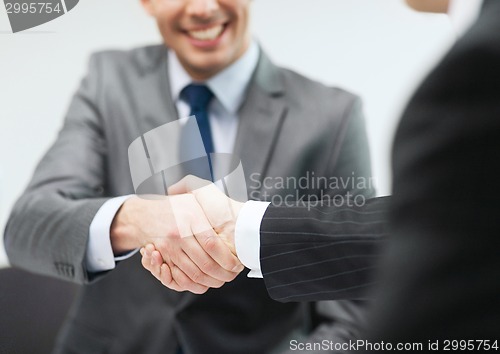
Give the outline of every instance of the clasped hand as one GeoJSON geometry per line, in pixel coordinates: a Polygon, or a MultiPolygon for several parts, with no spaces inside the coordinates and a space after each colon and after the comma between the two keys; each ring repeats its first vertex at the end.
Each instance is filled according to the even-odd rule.
{"type": "Polygon", "coordinates": [[[212,183],[190,175],[168,189],[169,196],[152,198],[132,198],[126,201],[117,215],[112,227],[112,242],[115,253],[127,249],[141,247],[142,265],[165,286],[176,291],[189,291],[200,295],[210,288],[219,288],[226,282],[232,281],[244,268],[236,256],[234,233],[236,219],[243,204],[227,197],[212,183]]]}

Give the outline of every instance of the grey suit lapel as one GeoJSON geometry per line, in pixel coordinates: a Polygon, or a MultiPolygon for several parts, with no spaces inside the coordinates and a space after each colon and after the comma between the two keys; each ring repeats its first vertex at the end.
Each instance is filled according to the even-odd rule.
{"type": "Polygon", "coordinates": [[[241,159],[247,178],[252,174],[259,173],[261,177],[266,173],[269,162],[282,125],[287,113],[286,103],[284,97],[284,89],[280,69],[270,62],[267,56],[261,52],[258,65],[248,90],[247,97],[239,112],[239,126],[234,151],[235,155],[241,159]]]}
{"type": "Polygon", "coordinates": [[[142,134],[150,130],[171,121],[178,119],[178,114],[175,103],[173,102],[170,87],[168,71],[168,63],[167,48],[162,45],[149,48],[150,52],[143,56],[138,58],[139,66],[143,69],[136,84],[138,100],[138,112],[140,112],[141,126],[142,134]]]}

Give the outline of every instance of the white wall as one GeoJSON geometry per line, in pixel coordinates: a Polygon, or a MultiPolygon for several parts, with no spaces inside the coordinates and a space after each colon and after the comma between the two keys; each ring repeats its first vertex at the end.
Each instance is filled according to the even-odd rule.
{"type": "MultiPolygon", "coordinates": [[[[294,69],[326,83],[347,88],[363,97],[379,194],[390,194],[389,157],[392,134],[401,109],[413,87],[451,41],[453,36],[448,19],[441,15],[422,15],[408,10],[400,0],[254,0],[253,29],[261,44],[275,62],[294,69]]],[[[26,32],[11,34],[4,7],[0,5],[0,228],[3,232],[9,209],[28,181],[36,163],[55,137],[70,99],[85,71],[88,55],[93,51],[106,48],[126,48],[160,41],[154,22],[144,15],[137,0],[84,0],[65,16],[26,32]]],[[[7,260],[0,245],[0,266],[7,265],[7,260]]]]}

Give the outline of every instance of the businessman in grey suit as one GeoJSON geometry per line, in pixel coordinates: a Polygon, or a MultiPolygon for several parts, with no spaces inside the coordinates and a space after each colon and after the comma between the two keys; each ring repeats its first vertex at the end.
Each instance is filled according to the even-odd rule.
{"type": "MultiPolygon", "coordinates": [[[[248,185],[254,187],[252,198],[264,199],[266,195],[285,195],[291,191],[260,182],[265,178],[302,177],[314,172],[316,176],[347,178],[354,176],[370,179],[370,168],[367,141],[358,97],[340,89],[329,88],[274,65],[251,39],[248,27],[249,0],[207,0],[171,2],[142,0],[144,7],[156,19],[166,45],[99,53],[92,56],[88,73],[74,97],[57,140],[40,162],[27,189],[15,205],[5,231],[5,243],[11,264],[28,270],[83,284],[59,337],[56,353],[175,353],[180,349],[185,353],[267,353],[304,323],[303,312],[297,304],[280,304],[270,299],[262,280],[248,279],[236,257],[224,253],[228,246],[220,242],[212,244],[213,256],[202,251],[194,237],[180,238],[174,221],[171,198],[148,200],[130,196],[134,191],[130,176],[127,149],[136,138],[156,127],[189,114],[192,107],[184,95],[186,87],[202,86],[214,96],[207,110],[215,152],[233,152],[241,159],[248,185]],[[163,254],[175,261],[183,252],[195,258],[195,264],[180,264],[172,270],[181,284],[194,293],[200,294],[234,279],[230,284],[202,295],[175,292],[165,288],[141,268],[139,256],[129,253],[149,242],[157,241],[160,235],[163,254]]],[[[300,194],[306,198],[324,194],[373,196],[373,189],[348,188],[321,190],[313,187],[300,189],[300,194]]],[[[175,199],[185,207],[192,226],[207,225],[193,198],[187,196],[175,199]]],[[[334,324],[351,334],[357,327],[346,311],[338,312],[334,309],[327,314],[337,320],[334,324]]],[[[195,235],[210,242],[216,239],[206,230],[195,235]]],[[[358,304],[346,302],[335,305],[341,308],[358,309],[358,304]]]]}

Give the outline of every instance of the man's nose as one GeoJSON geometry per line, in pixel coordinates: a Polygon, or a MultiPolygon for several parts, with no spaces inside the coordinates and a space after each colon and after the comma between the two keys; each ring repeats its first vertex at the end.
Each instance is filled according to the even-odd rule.
{"type": "Polygon", "coordinates": [[[203,18],[209,18],[219,9],[219,5],[218,0],[187,0],[186,11],[188,15],[203,18]]]}

